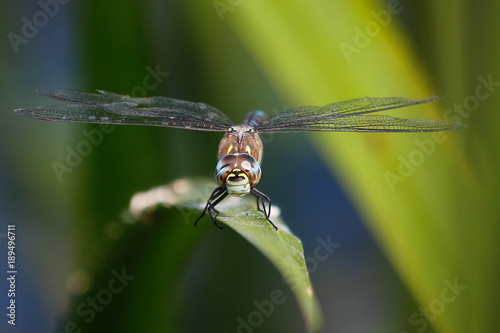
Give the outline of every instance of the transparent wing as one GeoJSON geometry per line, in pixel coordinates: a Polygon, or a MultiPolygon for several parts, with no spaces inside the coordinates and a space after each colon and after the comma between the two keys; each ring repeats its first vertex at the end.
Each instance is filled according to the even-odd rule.
{"type": "Polygon", "coordinates": [[[369,113],[415,105],[438,100],[442,97],[433,96],[425,99],[412,99],[395,97],[383,98],[372,98],[368,97],[330,104],[322,107],[312,106],[297,107],[274,114],[265,119],[255,128],[260,133],[304,132],[319,131],[360,132],[421,132],[451,130],[468,127],[458,122],[447,123],[429,119],[405,119],[379,115],[366,115],[369,113]]]}
{"type": "Polygon", "coordinates": [[[40,94],[65,101],[73,102],[70,104],[46,106],[14,110],[16,113],[28,117],[56,121],[114,124],[121,125],[138,125],[183,128],[187,129],[209,131],[225,131],[234,124],[226,115],[215,108],[205,104],[185,101],[164,97],[133,98],[127,95],[122,95],[101,91],[97,93],[89,93],[72,90],[56,90],[52,91],[38,90],[40,94]]]}

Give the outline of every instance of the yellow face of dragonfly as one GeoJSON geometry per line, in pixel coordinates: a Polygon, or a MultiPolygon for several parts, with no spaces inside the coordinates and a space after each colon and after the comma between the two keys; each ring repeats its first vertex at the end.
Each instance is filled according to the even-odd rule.
{"type": "Polygon", "coordinates": [[[241,196],[250,193],[251,188],[255,186],[259,181],[261,177],[261,169],[259,164],[251,155],[244,153],[238,153],[234,154],[228,154],[221,158],[218,163],[215,170],[215,175],[219,186],[226,188],[228,194],[235,196],[241,196]]]}

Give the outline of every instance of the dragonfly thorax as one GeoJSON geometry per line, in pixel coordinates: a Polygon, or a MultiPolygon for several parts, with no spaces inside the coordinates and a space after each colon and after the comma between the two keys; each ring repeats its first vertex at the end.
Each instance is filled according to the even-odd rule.
{"type": "Polygon", "coordinates": [[[262,142],[258,135],[253,128],[245,125],[238,126],[234,126],[227,131],[219,146],[218,157],[220,159],[229,154],[246,154],[250,155],[260,164],[262,160],[263,151],[262,142]]]}
{"type": "Polygon", "coordinates": [[[261,169],[259,164],[251,155],[244,153],[238,153],[234,154],[227,154],[220,159],[215,170],[215,177],[220,187],[225,188],[230,195],[237,196],[242,196],[249,193],[251,189],[259,182],[261,175],[261,169]]]}

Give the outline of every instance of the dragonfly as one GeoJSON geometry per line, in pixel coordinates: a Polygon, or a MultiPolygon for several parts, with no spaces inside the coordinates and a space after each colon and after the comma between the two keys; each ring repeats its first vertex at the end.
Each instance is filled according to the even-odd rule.
{"type": "Polygon", "coordinates": [[[323,106],[303,106],[287,109],[269,116],[262,111],[253,111],[248,114],[240,125],[235,125],[229,117],[214,107],[203,103],[186,101],[167,97],[146,97],[136,98],[99,90],[95,94],[73,90],[36,90],[39,94],[71,103],[30,108],[17,109],[13,112],[23,116],[45,120],[101,124],[154,126],[194,130],[224,132],[218,151],[218,162],[215,169],[215,178],[218,184],[207,201],[204,210],[195,222],[195,226],[202,217],[208,214],[215,226],[222,229],[216,220],[220,213],[215,207],[229,195],[239,197],[250,194],[256,197],[257,208],[276,231],[277,227],[271,220],[271,198],[256,188],[262,173],[261,169],[263,146],[259,134],[295,133],[304,132],[428,132],[453,130],[468,127],[460,122],[441,122],[436,120],[418,118],[408,119],[376,114],[381,111],[411,106],[439,100],[443,97],[433,96],[423,99],[414,99],[397,97],[375,98],[366,97],[333,103],[323,106]]]}

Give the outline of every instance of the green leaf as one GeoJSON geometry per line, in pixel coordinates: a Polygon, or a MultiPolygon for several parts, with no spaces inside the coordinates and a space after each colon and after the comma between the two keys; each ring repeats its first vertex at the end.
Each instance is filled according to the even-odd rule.
{"type": "MultiPolygon", "coordinates": [[[[321,329],[322,323],[321,312],[310,281],[306,265],[302,243],[290,230],[286,224],[277,216],[270,216],[278,228],[277,232],[257,208],[252,196],[248,196],[244,199],[229,197],[222,201],[217,207],[220,212],[217,220],[234,230],[259,250],[263,255],[267,257],[283,276],[284,280],[289,284],[297,300],[307,327],[310,331],[315,332],[321,329]]],[[[205,180],[199,180],[181,179],[168,185],[152,189],[135,195],[131,202],[131,212],[138,218],[146,212],[150,212],[160,205],[179,208],[184,215],[186,223],[192,223],[192,215],[187,211],[195,209],[199,211],[203,211],[206,201],[213,189],[217,186],[213,181],[205,180]]],[[[280,210],[275,207],[274,211],[280,210]]]]}

